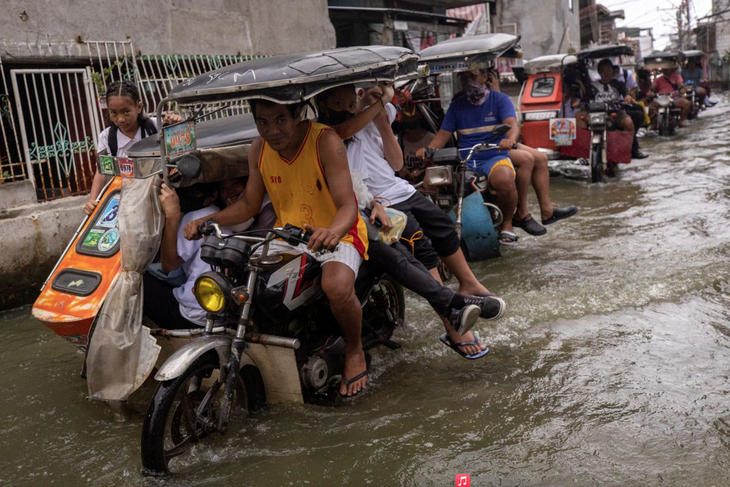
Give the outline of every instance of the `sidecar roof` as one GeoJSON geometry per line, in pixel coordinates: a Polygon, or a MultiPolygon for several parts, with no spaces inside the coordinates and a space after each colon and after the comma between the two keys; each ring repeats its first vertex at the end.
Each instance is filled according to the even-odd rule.
{"type": "Polygon", "coordinates": [[[534,74],[550,72],[555,73],[560,73],[565,65],[575,64],[578,60],[575,55],[563,54],[558,54],[556,55],[549,55],[537,57],[524,62],[524,70],[526,74],[534,74]]]}
{"type": "Polygon", "coordinates": [[[254,98],[265,99],[279,103],[296,103],[313,97],[333,87],[355,83],[385,81],[393,81],[417,76],[418,56],[410,49],[393,46],[362,46],[333,49],[309,53],[283,55],[254,59],[219,69],[187,79],[172,89],[168,96],[168,100],[185,104],[219,102],[254,98]]]}
{"type": "MultiPolygon", "coordinates": [[[[214,149],[249,143],[258,136],[252,114],[241,114],[196,123],[195,128],[196,141],[198,149],[214,149]]],[[[160,157],[160,147],[157,137],[147,137],[134,144],[127,152],[129,157],[160,157]]]]}
{"type": "Polygon", "coordinates": [[[518,58],[523,55],[519,43],[520,37],[502,33],[495,33],[461,37],[448,40],[427,48],[420,52],[421,62],[427,62],[432,74],[434,74],[462,69],[468,69],[468,63],[488,63],[499,57],[507,57],[518,58]]]}
{"type": "Polygon", "coordinates": [[[635,54],[633,49],[629,46],[621,44],[616,44],[614,45],[601,45],[582,50],[578,54],[578,59],[580,60],[604,58],[619,56],[632,56],[635,54]]]}

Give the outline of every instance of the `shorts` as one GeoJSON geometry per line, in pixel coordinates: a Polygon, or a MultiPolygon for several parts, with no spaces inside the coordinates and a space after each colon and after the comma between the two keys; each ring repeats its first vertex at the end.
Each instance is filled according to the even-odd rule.
{"type": "MultiPolygon", "coordinates": [[[[307,248],[304,244],[293,246],[283,241],[275,240],[269,243],[269,253],[280,252],[285,252],[295,250],[304,252],[312,256],[320,262],[323,266],[329,262],[338,262],[347,265],[354,273],[356,278],[360,267],[363,261],[363,258],[354,246],[348,243],[343,242],[339,242],[335,250],[331,252],[327,251],[321,251],[313,252],[307,248]]],[[[258,249],[255,254],[260,254],[262,250],[258,249]]]]}
{"type": "Polygon", "coordinates": [[[504,155],[496,155],[487,159],[479,160],[473,160],[469,162],[468,167],[471,170],[475,171],[480,174],[485,176],[489,179],[492,171],[497,167],[504,166],[509,168],[516,177],[516,173],[514,167],[508,157],[504,155]]]}

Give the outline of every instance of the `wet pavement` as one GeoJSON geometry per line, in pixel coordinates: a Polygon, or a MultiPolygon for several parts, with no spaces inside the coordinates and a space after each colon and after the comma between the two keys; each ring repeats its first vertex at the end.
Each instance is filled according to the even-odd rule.
{"type": "MultiPolygon", "coordinates": [[[[198,446],[173,479],[164,481],[142,479],[139,443],[143,414],[152,389],[146,388],[133,398],[138,412],[129,423],[116,422],[102,404],[86,401],[86,384],[79,376],[83,355],[30,317],[28,307],[1,315],[0,382],[0,484],[19,486],[55,485],[176,486],[394,485],[453,486],[456,473],[470,473],[472,485],[605,485],[730,486],[730,228],[730,102],[724,97],[721,104],[701,114],[700,120],[671,138],[646,137],[641,146],[652,157],[629,166],[606,185],[557,178],[551,181],[553,202],[580,206],[579,215],[551,226],[545,237],[522,236],[517,247],[505,249],[500,259],[472,265],[476,275],[508,301],[508,314],[497,323],[479,327],[492,352],[475,363],[463,360],[437,341],[441,328],[433,312],[420,299],[408,296],[407,326],[394,337],[405,346],[401,350],[377,352],[367,393],[343,407],[293,406],[272,408],[256,415],[245,429],[234,430],[214,447],[198,446]]],[[[532,195],[533,213],[539,214],[532,195]]]]}

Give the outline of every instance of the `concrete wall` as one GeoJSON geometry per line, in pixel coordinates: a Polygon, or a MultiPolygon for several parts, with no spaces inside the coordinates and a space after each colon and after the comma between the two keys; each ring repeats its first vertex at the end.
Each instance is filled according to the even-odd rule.
{"type": "MultiPolygon", "coordinates": [[[[82,208],[87,196],[65,198],[45,203],[37,203],[0,210],[0,242],[3,248],[0,257],[0,310],[16,307],[34,302],[39,294],[40,287],[65,249],[84,217],[82,208]]],[[[0,188],[0,199],[4,196],[3,187],[8,185],[2,184],[0,188]]]]}
{"type": "Polygon", "coordinates": [[[498,31],[513,34],[507,24],[516,24],[517,34],[522,36],[521,42],[524,54],[524,59],[529,59],[543,55],[566,53],[571,43],[578,47],[580,43],[580,30],[578,0],[573,1],[573,13],[568,8],[569,0],[552,0],[528,1],[498,0],[497,7],[496,24],[505,26],[498,31]]]}
{"type": "Polygon", "coordinates": [[[269,55],[302,52],[335,47],[335,32],[328,15],[327,0],[39,0],[2,0],[0,11],[0,56],[24,59],[55,57],[87,57],[86,48],[76,40],[122,41],[129,37],[143,54],[240,54],[269,55]]]}

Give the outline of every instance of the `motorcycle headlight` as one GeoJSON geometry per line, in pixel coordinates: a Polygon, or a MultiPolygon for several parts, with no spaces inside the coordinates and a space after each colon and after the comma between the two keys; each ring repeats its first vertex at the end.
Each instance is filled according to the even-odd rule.
{"type": "Polygon", "coordinates": [[[193,289],[194,294],[198,302],[203,309],[210,313],[220,313],[226,306],[231,287],[229,283],[223,277],[216,273],[203,273],[195,282],[193,289]]]}
{"type": "Polygon", "coordinates": [[[667,96],[659,96],[657,100],[658,104],[662,107],[668,107],[671,103],[671,98],[667,96]]]}
{"type": "Polygon", "coordinates": [[[424,179],[425,184],[432,186],[442,186],[451,184],[453,180],[452,175],[452,168],[448,166],[436,166],[432,167],[427,167],[424,179]]]}
{"type": "Polygon", "coordinates": [[[589,125],[604,124],[605,124],[606,120],[606,114],[604,113],[590,113],[589,116],[589,125]]]}

